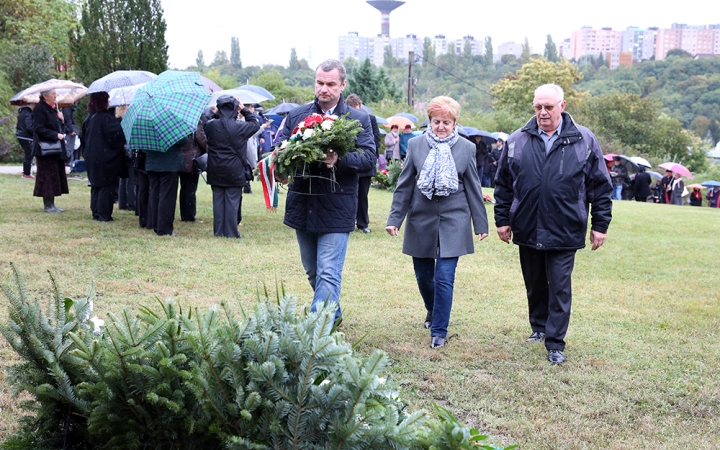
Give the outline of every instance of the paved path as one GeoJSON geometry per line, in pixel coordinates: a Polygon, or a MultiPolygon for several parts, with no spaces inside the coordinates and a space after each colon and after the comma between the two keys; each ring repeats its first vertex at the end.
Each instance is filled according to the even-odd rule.
{"type": "MultiPolygon", "coordinates": [[[[22,174],[22,166],[16,166],[0,165],[0,174],[5,174],[18,175],[22,174]]],[[[35,174],[36,170],[36,166],[31,166],[31,174],[35,174]]],[[[66,173],[69,174],[70,172],[70,168],[66,166],[66,173]]]]}

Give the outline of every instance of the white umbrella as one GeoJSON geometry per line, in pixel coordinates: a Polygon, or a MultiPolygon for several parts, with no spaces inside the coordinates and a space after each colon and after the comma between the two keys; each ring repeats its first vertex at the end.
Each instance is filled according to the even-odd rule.
{"type": "Polygon", "coordinates": [[[208,106],[216,105],[218,98],[223,95],[229,95],[233,97],[238,98],[243,104],[247,104],[260,103],[270,99],[265,96],[249,90],[237,89],[227,89],[229,90],[224,90],[213,92],[209,102],[208,106]]]}
{"type": "Polygon", "coordinates": [[[20,105],[39,102],[40,93],[50,90],[55,90],[57,95],[56,101],[59,106],[70,105],[85,96],[87,89],[84,85],[67,80],[51,79],[32,86],[18,93],[10,99],[11,105],[20,105]]]}
{"type": "Polygon", "coordinates": [[[124,87],[113,89],[109,91],[109,106],[114,107],[126,105],[130,105],[136,93],[139,88],[146,85],[148,83],[142,83],[134,86],[124,87]]]}
{"type": "Polygon", "coordinates": [[[87,94],[98,92],[109,92],[114,89],[129,87],[147,83],[158,76],[152,72],[135,70],[121,70],[110,73],[95,81],[88,87],[87,94]]]}
{"type": "Polygon", "coordinates": [[[641,157],[634,156],[629,158],[634,163],[639,166],[641,165],[646,167],[647,168],[652,168],[653,166],[645,159],[641,157]]]}

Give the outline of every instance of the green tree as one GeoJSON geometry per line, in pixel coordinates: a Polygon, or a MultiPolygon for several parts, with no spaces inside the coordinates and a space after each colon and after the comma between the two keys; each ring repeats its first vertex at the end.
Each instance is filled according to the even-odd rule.
{"type": "Polygon", "coordinates": [[[167,45],[165,39],[166,25],[160,0],[89,0],[83,5],[81,21],[74,34],[72,41],[72,46],[80,77],[86,84],[115,70],[144,70],[157,73],[167,70],[167,45]]]}
{"type": "Polygon", "coordinates": [[[545,45],[544,56],[548,61],[553,62],[557,62],[558,58],[556,44],[552,41],[552,36],[548,34],[547,37],[547,41],[545,45]]]}
{"type": "Polygon", "coordinates": [[[299,70],[300,70],[300,64],[298,60],[296,49],[293,47],[291,50],[289,64],[288,69],[292,71],[299,70]]]}
{"type": "Polygon", "coordinates": [[[517,74],[510,73],[491,87],[490,92],[493,98],[493,106],[496,110],[505,111],[517,118],[527,117],[532,114],[532,103],[534,96],[534,91],[538,86],[549,83],[554,83],[563,88],[566,100],[570,109],[576,106],[581,98],[586,95],[576,90],[573,86],[582,79],[582,75],[575,66],[565,60],[552,63],[544,59],[533,59],[528,63],[523,65],[517,74]]]}
{"type": "Polygon", "coordinates": [[[598,69],[601,67],[606,66],[607,64],[604,57],[603,53],[601,52],[598,57],[595,61],[595,68],[598,69]]]}
{"type": "Polygon", "coordinates": [[[219,50],[215,52],[215,56],[212,63],[211,62],[211,67],[220,66],[230,63],[229,62],[227,55],[227,53],[223,50],[219,50]]]}
{"type": "Polygon", "coordinates": [[[472,43],[469,39],[465,39],[464,42],[462,55],[463,65],[468,66],[472,65],[473,59],[472,43]]]}
{"type": "Polygon", "coordinates": [[[485,48],[484,55],[484,62],[487,67],[492,67],[494,63],[494,57],[492,40],[492,36],[486,36],[484,43],[485,43],[484,48],[485,48]]]}
{"type": "Polygon", "coordinates": [[[377,83],[373,67],[369,59],[365,59],[349,78],[348,81],[348,93],[356,93],[365,103],[373,102],[378,95],[379,87],[377,83]]]}
{"type": "Polygon", "coordinates": [[[675,48],[668,51],[666,57],[675,57],[688,58],[692,58],[692,55],[688,52],[684,50],[679,48],[675,48]]]}
{"type": "Polygon", "coordinates": [[[199,50],[195,61],[197,67],[199,71],[201,71],[205,68],[205,64],[203,52],[202,50],[199,50]]]}
{"type": "Polygon", "coordinates": [[[242,64],[241,60],[240,51],[239,39],[236,37],[231,37],[231,42],[230,63],[236,68],[242,68],[242,64]]]}
{"type": "Polygon", "coordinates": [[[529,62],[530,62],[530,55],[531,57],[529,41],[527,37],[526,37],[522,46],[521,61],[525,64],[529,62]]]}
{"type": "Polygon", "coordinates": [[[389,69],[395,68],[398,64],[397,59],[393,56],[392,46],[386,45],[384,49],[383,58],[383,66],[389,69]]]}
{"type": "Polygon", "coordinates": [[[436,63],[436,50],[432,41],[429,37],[425,37],[423,43],[423,54],[422,56],[424,60],[432,64],[436,63]]]}

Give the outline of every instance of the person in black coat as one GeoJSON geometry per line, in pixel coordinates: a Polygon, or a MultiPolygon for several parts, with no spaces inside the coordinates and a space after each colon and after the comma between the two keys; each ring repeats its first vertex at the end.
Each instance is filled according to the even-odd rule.
{"type": "Polygon", "coordinates": [[[179,176],[180,189],[179,194],[179,204],[181,221],[188,222],[196,222],[196,194],[200,174],[196,171],[193,163],[194,159],[206,153],[207,149],[206,138],[202,122],[199,121],[195,132],[189,136],[188,141],[181,149],[184,157],[184,169],[180,171],[179,176]]]}
{"type": "Polygon", "coordinates": [[[474,141],[476,145],[476,164],[478,175],[482,185],[485,169],[484,168],[486,162],[486,158],[489,152],[487,144],[483,141],[481,136],[475,136],[474,141]]]}
{"type": "Polygon", "coordinates": [[[278,142],[288,139],[297,124],[313,113],[342,116],[359,121],[364,129],[357,135],[355,147],[340,159],[337,152],[329,153],[324,161],[310,164],[307,170],[309,177],[297,176],[289,186],[287,196],[284,223],[295,230],[302,263],[314,293],[311,311],[327,303],[336,305],[335,320],[338,325],[342,318],[342,312],[339,304],[344,264],[350,232],[355,229],[357,206],[358,174],[371,170],[378,160],[369,117],[344,104],[342,93],[346,85],[346,69],[340,61],[329,59],[320,64],[315,71],[315,100],[311,103],[297,107],[288,114],[276,138],[278,142]]]}
{"type": "Polygon", "coordinates": [[[252,175],[252,168],[247,159],[247,140],[255,134],[260,128],[257,118],[249,109],[245,107],[234,97],[227,95],[223,95],[217,99],[217,118],[211,120],[206,123],[204,129],[207,140],[208,166],[208,183],[212,187],[213,199],[214,236],[241,238],[238,229],[238,220],[243,188],[252,175]],[[237,121],[238,109],[245,119],[245,122],[237,121]]]}
{"type": "MultiPolygon", "coordinates": [[[[377,175],[377,167],[375,164],[372,169],[366,172],[358,174],[358,205],[356,217],[357,229],[365,234],[372,232],[369,228],[369,211],[368,196],[371,183],[372,177],[377,175]]],[[[376,119],[374,115],[369,115],[376,151],[379,151],[380,145],[380,134],[376,119]]],[[[363,103],[360,97],[356,94],[352,94],[344,101],[347,105],[364,113],[361,108],[363,103]]]]}
{"type": "Polygon", "coordinates": [[[102,221],[112,221],[112,214],[115,194],[121,174],[127,176],[126,172],[124,147],[126,142],[121,125],[121,120],[117,118],[109,111],[108,106],[109,97],[107,92],[91,93],[89,102],[97,112],[89,116],[83,124],[84,153],[89,181],[91,186],[91,210],[93,220],[102,221]]]}
{"type": "Polygon", "coordinates": [[[23,167],[23,178],[34,178],[31,174],[31,165],[33,156],[32,151],[32,146],[34,130],[33,119],[33,109],[35,108],[35,104],[29,104],[19,108],[18,113],[18,118],[16,126],[16,137],[20,145],[24,152],[23,167]]]}
{"type": "Polygon", "coordinates": [[[632,187],[634,191],[636,201],[646,202],[651,195],[650,186],[652,182],[651,176],[645,170],[644,166],[639,166],[639,172],[635,176],[632,182],[632,187]]]}
{"type": "Polygon", "coordinates": [[[63,122],[64,116],[58,111],[56,101],[57,95],[56,90],[52,89],[41,93],[39,102],[33,111],[34,130],[33,145],[33,154],[36,158],[37,168],[35,184],[33,195],[37,197],[43,197],[45,212],[54,213],[64,212],[54,205],[54,197],[69,193],[65,165],[62,157],[65,153],[65,127],[63,122]],[[39,141],[54,143],[60,141],[62,149],[60,154],[48,156],[42,156],[39,141]]]}
{"type": "Polygon", "coordinates": [[[660,184],[661,193],[660,198],[660,203],[667,204],[671,204],[670,199],[668,191],[668,186],[673,182],[673,178],[672,171],[666,170],[665,176],[661,179],[660,184]]]}

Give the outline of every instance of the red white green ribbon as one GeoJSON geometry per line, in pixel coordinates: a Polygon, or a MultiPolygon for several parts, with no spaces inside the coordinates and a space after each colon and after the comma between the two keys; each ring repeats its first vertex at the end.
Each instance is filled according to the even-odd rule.
{"type": "Polygon", "coordinates": [[[267,157],[262,159],[258,162],[258,166],[266,208],[275,211],[278,205],[278,196],[277,183],[274,176],[274,162],[272,161],[274,154],[274,152],[267,157]]]}

